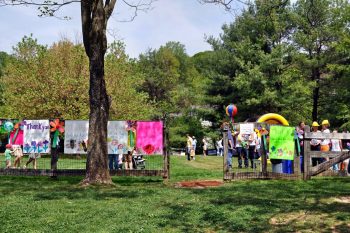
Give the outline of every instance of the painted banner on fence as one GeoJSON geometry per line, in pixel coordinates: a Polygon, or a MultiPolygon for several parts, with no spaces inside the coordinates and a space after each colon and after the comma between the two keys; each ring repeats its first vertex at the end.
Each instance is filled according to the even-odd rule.
{"type": "Polygon", "coordinates": [[[125,121],[109,121],[108,124],[108,136],[107,140],[108,144],[108,154],[112,154],[127,153],[128,135],[127,126],[127,122],[125,121]]]}
{"type": "Polygon", "coordinates": [[[148,154],[163,154],[163,122],[161,121],[155,121],[151,122],[143,121],[138,121],[137,123],[136,136],[136,145],[138,149],[141,153],[148,154]]]}
{"type": "Polygon", "coordinates": [[[65,134],[64,149],[64,153],[67,154],[86,154],[87,152],[88,139],[89,121],[85,120],[80,120],[74,121],[70,120],[66,120],[65,123],[65,134]]]}
{"type": "Polygon", "coordinates": [[[49,120],[26,120],[24,121],[23,122],[23,149],[24,153],[50,153],[50,129],[49,120]]]}
{"type": "Polygon", "coordinates": [[[23,145],[23,130],[21,129],[16,129],[10,133],[10,144],[13,145],[23,145]]]}
{"type": "Polygon", "coordinates": [[[294,148],[295,144],[294,142],[295,128],[291,127],[279,126],[272,126],[271,125],[270,130],[269,154],[270,159],[276,159],[293,160],[294,158],[294,148]]]}

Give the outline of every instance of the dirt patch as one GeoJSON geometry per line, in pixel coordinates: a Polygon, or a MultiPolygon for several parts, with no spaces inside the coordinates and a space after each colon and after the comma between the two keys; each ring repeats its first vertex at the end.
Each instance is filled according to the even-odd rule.
{"type": "Polygon", "coordinates": [[[272,225],[287,225],[291,223],[291,222],[300,221],[305,221],[305,220],[307,216],[305,212],[296,212],[298,213],[292,212],[294,213],[289,213],[281,214],[277,216],[271,218],[269,222],[272,225]]]}
{"type": "Polygon", "coordinates": [[[216,187],[220,186],[224,183],[223,181],[207,180],[198,180],[196,181],[184,181],[176,183],[175,187],[180,188],[199,188],[216,187]]]}
{"type": "Polygon", "coordinates": [[[345,197],[334,198],[334,199],[336,202],[350,204],[350,196],[343,196],[345,197]]]}

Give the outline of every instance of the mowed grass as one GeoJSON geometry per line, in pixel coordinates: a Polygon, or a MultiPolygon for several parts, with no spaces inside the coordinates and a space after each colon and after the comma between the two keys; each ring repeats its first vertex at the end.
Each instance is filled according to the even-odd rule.
{"type": "Polygon", "coordinates": [[[350,178],[316,178],[306,182],[300,181],[271,180],[267,181],[240,181],[225,183],[222,187],[201,189],[187,189],[175,188],[175,183],[182,180],[211,179],[222,179],[222,158],[214,157],[198,158],[194,161],[189,162],[183,157],[171,157],[171,181],[164,183],[160,178],[114,177],[115,186],[106,187],[96,186],[85,188],[79,186],[82,177],[61,177],[56,180],[46,177],[0,177],[0,232],[350,232],[350,178]]]}

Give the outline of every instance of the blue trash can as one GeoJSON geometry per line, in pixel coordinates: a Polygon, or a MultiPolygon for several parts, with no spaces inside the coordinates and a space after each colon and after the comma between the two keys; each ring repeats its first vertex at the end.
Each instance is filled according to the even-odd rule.
{"type": "Polygon", "coordinates": [[[293,161],[291,160],[282,160],[283,173],[288,174],[293,174],[293,161]]]}

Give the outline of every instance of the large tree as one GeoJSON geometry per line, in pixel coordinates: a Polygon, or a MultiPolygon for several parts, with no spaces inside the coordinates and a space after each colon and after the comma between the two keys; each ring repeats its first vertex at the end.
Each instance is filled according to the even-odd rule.
{"type": "MultiPolygon", "coordinates": [[[[0,6],[9,5],[31,5],[38,6],[40,11],[40,15],[50,16],[54,16],[57,11],[62,7],[68,4],[76,2],[80,2],[81,10],[81,16],[83,40],[86,54],[89,60],[89,70],[90,74],[89,85],[89,103],[90,107],[89,122],[89,140],[86,170],[86,175],[82,183],[84,185],[99,183],[107,184],[112,183],[111,178],[109,174],[107,162],[107,125],[111,100],[107,93],[106,85],[104,75],[104,58],[107,48],[107,35],[106,37],[107,24],[112,14],[116,4],[116,0],[68,0],[57,1],[35,0],[0,0],[0,6]]],[[[135,9],[135,13],[140,8],[148,7],[152,0],[143,1],[139,1],[134,4],[131,1],[123,0],[124,3],[135,9]]]]}

